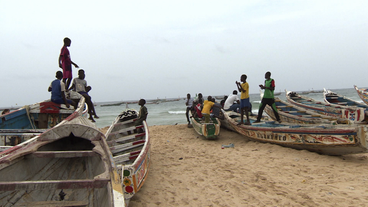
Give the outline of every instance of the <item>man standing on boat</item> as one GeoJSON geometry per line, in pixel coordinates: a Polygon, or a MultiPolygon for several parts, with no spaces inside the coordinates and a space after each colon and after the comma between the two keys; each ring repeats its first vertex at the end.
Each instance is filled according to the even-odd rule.
{"type": "Polygon", "coordinates": [[[243,124],[247,125],[251,125],[249,118],[249,114],[248,112],[250,108],[249,91],[249,85],[246,80],[247,79],[247,75],[243,74],[240,79],[242,83],[236,81],[237,89],[238,87],[239,92],[241,92],[240,110],[241,114],[241,122],[237,124],[239,125],[243,124]],[[243,119],[245,113],[247,119],[247,123],[246,121],[244,124],[243,119]]]}
{"type": "Polygon", "coordinates": [[[72,78],[72,64],[77,68],[79,68],[79,66],[71,60],[69,51],[67,47],[70,47],[71,43],[71,40],[67,37],[63,39],[64,43],[64,44],[61,50],[61,52],[58,61],[59,67],[63,69],[63,81],[65,85],[66,83],[66,89],[68,89],[70,85],[72,78]]]}
{"type": "Polygon", "coordinates": [[[260,85],[258,86],[262,89],[264,89],[264,94],[259,107],[258,116],[256,122],[253,123],[261,122],[260,121],[263,111],[266,105],[272,106],[271,107],[272,109],[278,122],[281,123],[281,120],[277,111],[277,109],[275,103],[274,95],[275,85],[275,81],[269,77],[271,77],[271,72],[267,71],[265,75],[265,85],[260,85]]]}

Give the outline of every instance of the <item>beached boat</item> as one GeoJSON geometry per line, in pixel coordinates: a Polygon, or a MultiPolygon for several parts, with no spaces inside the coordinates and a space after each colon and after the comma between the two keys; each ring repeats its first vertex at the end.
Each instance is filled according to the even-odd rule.
{"type": "Polygon", "coordinates": [[[303,150],[307,150],[329,155],[339,155],[359,153],[364,153],[368,152],[367,145],[367,135],[366,128],[361,125],[347,125],[342,127],[335,125],[305,125],[285,123],[280,124],[274,121],[266,122],[252,123],[256,120],[251,119],[252,125],[238,125],[240,118],[239,114],[232,112],[223,112],[226,120],[237,132],[254,141],[276,144],[287,147],[303,150]]]}
{"type": "Polygon", "coordinates": [[[128,205],[131,198],[139,191],[147,177],[150,163],[150,138],[147,124],[144,120],[143,125],[135,126],[134,122],[138,116],[138,112],[133,109],[127,109],[118,115],[106,133],[106,139],[113,157],[113,159],[119,170],[119,176],[121,177],[122,183],[121,183],[124,194],[125,203],[128,205]]]}
{"type": "MultiPolygon", "coordinates": [[[[27,140],[35,136],[40,134],[48,129],[52,128],[75,112],[73,105],[68,108],[63,104],[56,104],[48,100],[41,102],[19,108],[8,113],[0,116],[0,151],[4,150],[27,140]]],[[[86,113],[88,109],[86,104],[81,105],[84,107],[82,113],[86,113]]]]}
{"type": "Polygon", "coordinates": [[[364,117],[364,121],[368,121],[368,105],[364,103],[358,102],[354,100],[338,94],[329,90],[325,89],[324,90],[323,94],[324,98],[324,101],[332,105],[339,106],[346,106],[351,107],[351,106],[363,108],[365,113],[364,112],[365,119],[364,117]]]}
{"type": "Polygon", "coordinates": [[[328,103],[323,102],[312,99],[312,98],[301,95],[296,92],[288,91],[286,91],[286,98],[288,102],[295,105],[315,112],[319,114],[325,115],[337,118],[348,119],[356,123],[361,123],[364,119],[365,115],[364,114],[364,109],[362,108],[351,106],[352,107],[337,105],[332,105],[328,103]]]}
{"type": "Polygon", "coordinates": [[[191,111],[189,112],[192,125],[194,129],[199,135],[203,136],[207,139],[217,139],[219,135],[220,131],[221,122],[220,121],[218,118],[213,118],[211,117],[210,123],[206,123],[200,118],[196,118],[192,116],[191,111]]]}
{"type": "Polygon", "coordinates": [[[118,206],[125,206],[123,192],[121,185],[121,181],[103,133],[101,133],[91,121],[83,117],[79,110],[75,112],[56,126],[33,138],[9,149],[0,153],[0,206],[71,206],[105,206],[109,207],[118,206]]]}
{"type": "Polygon", "coordinates": [[[358,88],[355,84],[354,87],[362,101],[366,104],[368,105],[368,90],[364,88],[358,88]]]}
{"type": "MultiPolygon", "coordinates": [[[[282,122],[296,123],[301,124],[350,124],[354,123],[346,119],[342,119],[324,115],[319,114],[310,110],[305,109],[292,104],[282,100],[281,99],[276,97],[275,100],[275,104],[278,111],[278,113],[282,122]]],[[[274,120],[276,120],[276,118],[272,109],[268,104],[265,108],[265,112],[274,120]]]]}

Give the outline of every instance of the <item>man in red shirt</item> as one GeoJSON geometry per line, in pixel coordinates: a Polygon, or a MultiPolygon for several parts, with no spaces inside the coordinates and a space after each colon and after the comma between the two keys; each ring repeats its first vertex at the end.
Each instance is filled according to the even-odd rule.
{"type": "Polygon", "coordinates": [[[71,44],[71,40],[67,37],[63,39],[64,43],[64,44],[61,50],[61,52],[58,60],[59,66],[59,67],[63,69],[63,81],[65,84],[65,88],[68,89],[70,85],[72,78],[72,64],[77,68],[79,68],[79,66],[75,63],[71,61],[70,54],[68,48],[71,44]]]}

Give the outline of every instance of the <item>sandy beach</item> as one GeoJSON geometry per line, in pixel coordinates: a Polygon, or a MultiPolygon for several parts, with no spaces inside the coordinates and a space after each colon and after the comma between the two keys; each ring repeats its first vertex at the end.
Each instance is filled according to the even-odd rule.
{"type": "Polygon", "coordinates": [[[131,200],[129,207],[172,206],[367,206],[368,196],[367,192],[368,178],[368,154],[362,154],[339,156],[329,156],[303,150],[296,150],[271,144],[250,141],[238,133],[222,129],[218,140],[212,141],[206,140],[198,135],[193,128],[189,128],[185,125],[170,125],[149,127],[152,142],[151,149],[151,162],[148,177],[142,188],[131,200]],[[230,143],[234,143],[234,148],[220,148],[230,143]]]}

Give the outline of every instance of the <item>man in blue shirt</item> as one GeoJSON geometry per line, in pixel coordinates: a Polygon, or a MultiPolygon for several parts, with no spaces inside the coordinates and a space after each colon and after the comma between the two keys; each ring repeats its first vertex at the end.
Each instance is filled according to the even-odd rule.
{"type": "Polygon", "coordinates": [[[63,78],[63,74],[61,71],[57,71],[56,74],[56,79],[53,81],[51,83],[48,89],[49,92],[51,92],[51,101],[57,104],[65,104],[67,108],[69,108],[71,103],[73,105],[76,110],[77,106],[76,105],[72,100],[66,99],[64,91],[65,91],[65,84],[60,80],[63,78]]]}

